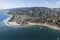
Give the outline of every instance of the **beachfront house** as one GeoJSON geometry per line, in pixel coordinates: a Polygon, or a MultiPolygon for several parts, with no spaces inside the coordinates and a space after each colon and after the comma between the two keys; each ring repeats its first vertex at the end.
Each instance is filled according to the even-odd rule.
{"type": "Polygon", "coordinates": [[[16,23],[19,24],[21,23],[21,20],[17,20],[16,23]]]}
{"type": "Polygon", "coordinates": [[[16,21],[17,24],[21,24],[26,22],[26,18],[21,18],[21,19],[16,21]]]}

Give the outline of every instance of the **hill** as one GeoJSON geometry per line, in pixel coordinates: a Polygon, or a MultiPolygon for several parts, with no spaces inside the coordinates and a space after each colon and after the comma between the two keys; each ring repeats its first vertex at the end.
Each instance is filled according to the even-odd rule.
{"type": "Polygon", "coordinates": [[[12,20],[9,21],[16,21],[21,19],[22,18],[26,18],[28,21],[33,22],[41,23],[45,23],[53,25],[60,26],[60,8],[53,8],[41,7],[28,7],[24,8],[16,8],[10,9],[8,14],[12,14],[13,16],[12,20]]]}

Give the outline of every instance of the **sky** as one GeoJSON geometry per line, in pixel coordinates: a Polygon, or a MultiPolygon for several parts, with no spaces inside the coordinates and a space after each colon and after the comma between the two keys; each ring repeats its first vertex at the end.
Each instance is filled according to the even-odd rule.
{"type": "Polygon", "coordinates": [[[0,0],[0,9],[7,9],[20,7],[44,7],[55,8],[59,8],[60,6],[60,0],[0,0]]]}

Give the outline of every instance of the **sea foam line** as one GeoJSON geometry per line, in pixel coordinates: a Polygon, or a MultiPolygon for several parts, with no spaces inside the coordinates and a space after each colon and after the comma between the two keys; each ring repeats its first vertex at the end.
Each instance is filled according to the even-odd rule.
{"type": "Polygon", "coordinates": [[[10,16],[9,17],[3,21],[6,25],[11,26],[7,23],[13,16],[9,14],[6,14],[10,16]]]}

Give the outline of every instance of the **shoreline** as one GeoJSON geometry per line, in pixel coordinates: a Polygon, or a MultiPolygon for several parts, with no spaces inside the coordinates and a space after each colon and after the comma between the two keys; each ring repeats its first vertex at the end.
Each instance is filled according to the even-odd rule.
{"type": "Polygon", "coordinates": [[[3,21],[7,26],[11,26],[7,23],[13,16],[9,14],[5,14],[9,16],[8,18],[3,21]]]}
{"type": "MultiPolygon", "coordinates": [[[[35,23],[30,23],[30,22],[25,26],[31,26],[38,25],[47,27],[52,29],[59,30],[60,30],[60,28],[56,26],[52,26],[47,24],[35,23]]],[[[19,26],[24,27],[24,26],[19,25],[21,24],[17,24],[14,22],[7,22],[14,16],[9,14],[8,13],[9,17],[5,20],[4,19],[4,23],[8,26],[14,26],[18,27],[16,26],[21,27],[19,26]],[[13,25],[14,24],[16,25],[13,25]]]]}
{"type": "Polygon", "coordinates": [[[47,24],[43,24],[44,26],[55,30],[60,30],[60,28],[56,26],[49,25],[47,24]]]}
{"type": "Polygon", "coordinates": [[[52,29],[59,30],[60,30],[60,28],[56,26],[53,26],[45,24],[35,23],[30,22],[26,25],[25,26],[19,25],[21,24],[11,25],[16,23],[14,22],[7,22],[8,25],[12,26],[16,26],[20,27],[21,26],[21,27],[30,26],[35,26],[35,25],[47,27],[52,29]]]}

